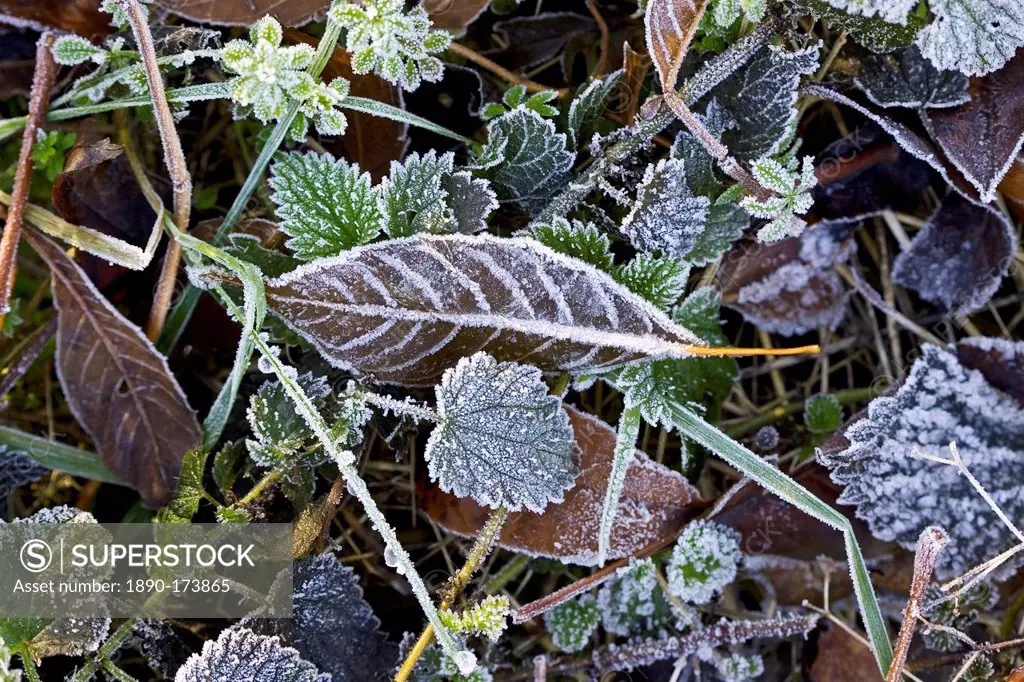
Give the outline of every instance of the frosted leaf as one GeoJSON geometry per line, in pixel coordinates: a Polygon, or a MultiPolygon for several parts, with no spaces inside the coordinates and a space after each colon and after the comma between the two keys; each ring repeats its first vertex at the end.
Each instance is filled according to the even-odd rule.
{"type": "Polygon", "coordinates": [[[983,308],[998,288],[1009,268],[1016,245],[1015,230],[1000,211],[968,202],[953,194],[945,200],[920,231],[915,234],[909,248],[898,255],[893,265],[892,280],[898,285],[915,290],[924,299],[940,305],[958,315],[966,315],[983,308]]]}
{"type": "Polygon", "coordinates": [[[796,107],[797,91],[802,75],[814,73],[818,67],[820,44],[814,44],[793,53],[772,45],[761,48],[745,66],[710,91],[710,97],[716,99],[738,125],[726,131],[722,139],[736,158],[747,163],[765,155],[774,156],[783,151],[794,135],[798,114],[796,107]]]}
{"type": "Polygon", "coordinates": [[[829,435],[840,427],[842,419],[842,409],[838,400],[834,395],[826,394],[818,394],[810,397],[806,402],[804,409],[804,420],[807,427],[812,433],[818,434],[829,435]]]}
{"type": "Polygon", "coordinates": [[[491,595],[459,614],[447,609],[441,610],[438,614],[442,622],[452,631],[464,635],[484,635],[492,642],[497,642],[507,625],[507,618],[510,612],[510,602],[508,597],[504,595],[491,595]]]}
{"type": "Polygon", "coordinates": [[[614,578],[601,586],[597,596],[597,603],[604,629],[611,633],[625,637],[662,627],[672,621],[672,610],[658,582],[656,575],[657,568],[650,557],[642,559],[631,558],[627,566],[618,569],[614,578]]]}
{"type": "Polygon", "coordinates": [[[682,258],[692,249],[705,226],[710,201],[707,197],[695,196],[687,186],[684,161],[672,158],[662,160],[647,167],[635,200],[629,213],[623,221],[622,230],[638,250],[649,252],[659,252],[672,257],[682,258]]]}
{"type": "Polygon", "coordinates": [[[6,507],[6,500],[17,488],[39,479],[49,471],[25,453],[9,449],[5,446],[0,445],[0,517],[6,507]]]}
{"type": "MultiPolygon", "coordinates": [[[[423,653],[416,665],[410,678],[410,682],[493,682],[494,678],[490,670],[483,665],[478,665],[470,672],[462,674],[459,669],[457,663],[443,653],[438,645],[432,643],[423,653]]],[[[401,658],[404,659],[414,642],[415,636],[411,633],[407,633],[406,638],[402,643],[401,658]]],[[[472,652],[465,652],[471,656],[472,652]]]]}
{"type": "Polygon", "coordinates": [[[554,644],[561,652],[574,653],[583,650],[588,645],[590,637],[596,628],[600,619],[601,612],[593,595],[587,594],[563,603],[544,613],[544,622],[554,644]]]}
{"type": "Polygon", "coordinates": [[[456,367],[445,372],[436,390],[438,422],[427,443],[425,455],[431,479],[437,481],[442,489],[492,507],[503,505],[513,512],[522,508],[540,513],[548,504],[564,499],[564,491],[572,487],[578,474],[578,448],[560,399],[550,395],[539,370],[533,367],[510,362],[500,363],[484,352],[459,360],[456,367]]]}
{"type": "Polygon", "coordinates": [[[311,152],[303,154],[294,153],[280,155],[272,167],[269,183],[274,191],[271,198],[277,206],[276,212],[282,220],[281,229],[292,238],[286,244],[301,261],[336,255],[355,246],[370,242],[380,233],[382,222],[382,214],[378,206],[368,173],[360,173],[358,165],[335,159],[330,153],[321,155],[311,152]]]}
{"type": "Polygon", "coordinates": [[[756,654],[750,655],[745,655],[738,653],[731,653],[715,658],[715,667],[722,682],[743,682],[760,678],[764,671],[764,662],[761,656],[756,654]]]}
{"type": "Polygon", "coordinates": [[[530,214],[535,214],[543,208],[551,197],[560,190],[567,180],[575,155],[567,149],[566,134],[556,132],[554,123],[523,107],[519,107],[491,121],[488,125],[488,142],[477,161],[481,174],[490,179],[499,199],[516,203],[530,214]]]}
{"type": "Polygon", "coordinates": [[[40,657],[59,656],[77,656],[96,651],[107,636],[112,621],[108,618],[61,618],[52,621],[44,629],[34,636],[31,642],[31,648],[34,655],[40,657]]]}
{"type": "Polygon", "coordinates": [[[365,74],[372,71],[389,82],[409,91],[417,89],[422,81],[437,82],[443,77],[443,64],[435,55],[445,50],[452,39],[446,31],[433,30],[427,13],[420,5],[404,12],[404,3],[399,0],[369,0],[359,3],[342,0],[330,9],[331,19],[346,29],[346,48],[353,55],[352,64],[355,74],[365,74]]]}
{"type": "MultiPolygon", "coordinates": [[[[939,603],[923,610],[922,615],[928,622],[966,633],[977,620],[980,610],[985,613],[994,608],[998,600],[998,592],[986,583],[980,582],[959,598],[941,601],[948,595],[936,584],[930,584],[926,587],[923,600],[924,604],[939,603]]],[[[922,641],[929,650],[941,652],[950,652],[963,650],[966,646],[962,639],[947,631],[922,626],[922,641]]]]}
{"type": "Polygon", "coordinates": [[[279,276],[293,269],[297,266],[296,260],[281,251],[265,248],[262,244],[260,238],[253,234],[236,232],[229,234],[227,243],[223,248],[227,253],[248,263],[256,265],[264,276],[269,277],[279,276]]]}
{"type": "Polygon", "coordinates": [[[590,82],[573,100],[569,107],[566,124],[572,146],[577,149],[581,147],[581,135],[599,118],[606,108],[606,101],[622,79],[624,71],[620,69],[604,77],[590,82]]]}
{"type": "Polygon", "coordinates": [[[740,205],[752,216],[772,221],[760,228],[757,234],[758,240],[765,243],[778,241],[787,237],[799,236],[807,224],[798,217],[810,209],[814,201],[811,191],[818,182],[814,172],[813,157],[804,156],[798,174],[795,157],[785,164],[773,158],[765,156],[754,161],[750,170],[757,181],[777,195],[766,199],[749,196],[743,198],[740,205]]]}
{"type": "Polygon", "coordinates": [[[12,652],[6,645],[2,637],[0,637],[0,682],[21,682],[22,676],[22,671],[10,668],[11,664],[12,652]]]}
{"type": "Polygon", "coordinates": [[[610,251],[610,241],[593,223],[583,223],[576,220],[570,221],[556,216],[550,223],[536,223],[531,226],[531,234],[536,240],[555,251],[587,263],[603,271],[610,271],[612,267],[613,257],[610,251]]]}
{"type": "Polygon", "coordinates": [[[222,632],[216,641],[210,640],[204,643],[202,652],[191,656],[175,675],[175,682],[331,682],[331,674],[319,672],[315,666],[301,657],[296,649],[282,646],[278,637],[259,635],[248,629],[233,627],[222,632]]]}
{"type": "Polygon", "coordinates": [[[728,527],[709,521],[700,520],[692,523],[685,528],[674,549],[666,571],[670,593],[686,602],[701,605],[710,602],[714,595],[735,579],[740,558],[740,535],[728,527]]]}
{"type": "Polygon", "coordinates": [[[752,444],[752,448],[756,451],[762,454],[771,454],[778,448],[779,444],[780,436],[777,429],[774,426],[768,425],[762,427],[755,433],[752,444]]]}
{"type": "Polygon", "coordinates": [[[631,291],[649,301],[660,309],[668,310],[678,301],[686,286],[686,282],[690,267],[677,258],[651,256],[646,254],[638,254],[626,265],[616,269],[614,273],[615,278],[631,291]]]}
{"type": "MultiPolygon", "coordinates": [[[[713,196],[719,194],[723,187],[719,181],[717,171],[717,163],[702,143],[691,133],[684,130],[677,135],[670,152],[671,158],[680,159],[683,163],[686,184],[694,195],[713,196]]],[[[704,115],[696,115],[715,138],[721,139],[726,130],[736,127],[736,123],[731,114],[723,108],[717,99],[712,99],[708,104],[704,115]]]]}
{"type": "Polygon", "coordinates": [[[929,8],[936,18],[918,33],[917,42],[923,56],[930,60],[938,69],[959,71],[970,76],[981,76],[997,70],[1013,58],[1018,48],[1024,45],[1024,4],[1016,0],[930,0],[929,8]]]}
{"type": "Polygon", "coordinates": [[[937,69],[923,57],[917,47],[911,47],[894,54],[871,54],[862,60],[861,70],[855,81],[856,85],[865,92],[871,101],[882,107],[943,108],[956,106],[969,100],[967,77],[955,71],[945,71],[937,69]]]}
{"type": "Polygon", "coordinates": [[[456,218],[447,202],[448,192],[441,186],[444,175],[453,172],[454,156],[450,151],[438,157],[433,149],[425,154],[412,153],[403,162],[391,161],[389,176],[382,181],[379,190],[379,208],[384,217],[384,230],[392,238],[411,236],[420,233],[438,233],[451,231],[456,218]]]}
{"type": "Polygon", "coordinates": [[[699,27],[701,18],[705,9],[705,3],[692,0],[651,0],[646,7],[644,20],[646,45],[659,77],[659,81],[663,91],[675,91],[680,69],[692,40],[699,27]]]}
{"type": "Polygon", "coordinates": [[[698,237],[694,245],[684,258],[685,262],[695,267],[699,267],[718,260],[743,234],[749,224],[748,214],[735,202],[713,203],[708,212],[704,230],[698,237]]]}
{"type": "MultiPolygon", "coordinates": [[[[93,524],[97,522],[94,516],[87,512],[63,505],[55,507],[41,509],[30,517],[15,519],[10,523],[58,524],[65,523],[82,523],[93,524]]],[[[0,519],[0,526],[5,522],[0,519]]]]}
{"type": "Polygon", "coordinates": [[[901,25],[906,25],[908,14],[917,4],[917,0],[826,0],[830,5],[854,15],[860,15],[868,17],[878,16],[885,21],[901,25]]]}
{"type": "Polygon", "coordinates": [[[77,65],[90,60],[97,64],[102,64],[107,56],[107,52],[101,48],[97,47],[87,40],[77,35],[66,35],[58,38],[54,41],[51,51],[54,61],[60,65],[69,66],[77,65]]]}
{"type": "Polygon", "coordinates": [[[684,343],[694,343],[697,337],[601,272],[580,261],[562,256],[532,240],[479,235],[426,236],[388,241],[354,249],[337,258],[313,261],[265,285],[269,309],[315,346],[334,366],[374,375],[375,379],[411,385],[431,385],[463,356],[482,350],[502,360],[526,357],[542,370],[604,371],[644,359],[688,356],[684,343]]]}
{"type": "Polygon", "coordinates": [[[797,10],[825,19],[829,26],[848,32],[855,41],[873,52],[886,52],[912,45],[918,30],[924,25],[924,18],[914,13],[910,15],[906,24],[887,22],[877,16],[872,17],[850,14],[834,7],[824,0],[791,0],[797,10]]]}
{"type": "MultiPolygon", "coordinates": [[[[939,558],[935,572],[943,579],[962,573],[1011,545],[1012,536],[957,468],[912,456],[914,448],[947,459],[949,443],[954,440],[966,466],[1011,520],[1024,519],[1024,499],[1020,496],[1018,482],[1024,474],[1024,411],[1015,400],[991,386],[981,372],[962,366],[952,351],[925,345],[922,356],[915,361],[907,378],[894,395],[877,398],[869,404],[866,418],[852,424],[844,434],[850,446],[839,452],[819,452],[819,459],[832,470],[832,480],[845,487],[838,503],[857,505],[857,516],[865,521],[875,537],[913,548],[922,529],[935,524],[947,530],[951,540],[939,558]]],[[[1002,342],[1017,353],[1024,353],[1024,344],[1002,342]]]]}
{"type": "Polygon", "coordinates": [[[464,234],[473,234],[487,229],[487,217],[500,206],[488,180],[481,178],[475,178],[467,171],[458,171],[444,176],[441,184],[448,197],[448,202],[454,215],[454,231],[464,234]]]}
{"type": "Polygon", "coordinates": [[[289,619],[274,618],[248,619],[241,624],[261,635],[279,636],[283,643],[295,648],[299,655],[333,678],[333,682],[364,682],[387,678],[398,658],[397,647],[388,642],[387,635],[380,631],[380,622],[364,598],[357,574],[352,568],[341,565],[330,552],[299,560],[292,567],[293,595],[293,616],[289,619]]]}
{"type": "Polygon", "coordinates": [[[970,665],[959,678],[959,682],[996,682],[997,680],[995,667],[989,657],[985,655],[979,655],[970,665]]]}

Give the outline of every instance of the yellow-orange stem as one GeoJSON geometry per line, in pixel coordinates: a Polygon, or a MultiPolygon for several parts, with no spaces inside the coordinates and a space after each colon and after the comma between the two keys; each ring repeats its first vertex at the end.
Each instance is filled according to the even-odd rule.
{"type": "Polygon", "coordinates": [[[805,346],[790,348],[740,348],[693,346],[683,346],[684,351],[695,356],[738,356],[742,357],[757,356],[785,356],[821,353],[820,345],[814,344],[805,346]]]}

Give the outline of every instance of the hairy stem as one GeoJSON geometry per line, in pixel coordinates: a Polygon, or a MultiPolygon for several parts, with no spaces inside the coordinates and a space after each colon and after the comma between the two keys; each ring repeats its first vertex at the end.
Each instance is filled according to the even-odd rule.
{"type": "MultiPolygon", "coordinates": [[[[160,72],[152,36],[145,16],[137,0],[122,0],[121,4],[125,10],[139,49],[146,77],[155,119],[163,147],[166,166],[172,183],[173,195],[173,212],[175,225],[182,232],[188,232],[191,204],[192,184],[181,142],[177,133],[160,72]]],[[[176,240],[170,240],[163,264],[155,296],[146,329],[147,336],[154,341],[159,337],[169,310],[181,257],[181,246],[176,240]]]]}
{"type": "Polygon", "coordinates": [[[0,322],[10,309],[10,298],[15,276],[17,251],[32,175],[32,149],[46,113],[57,70],[51,51],[55,36],[47,32],[40,37],[36,46],[36,56],[27,121],[23,134],[16,171],[11,203],[0,242],[0,322]]]}
{"type": "Polygon", "coordinates": [[[925,590],[931,579],[938,555],[949,542],[949,538],[945,531],[935,526],[929,526],[922,531],[918,539],[916,547],[913,577],[909,597],[893,655],[893,659],[886,674],[885,682],[897,682],[902,675],[918,618],[921,614],[925,590]]]}
{"type": "MultiPolygon", "coordinates": [[[[470,553],[461,569],[446,587],[444,596],[439,607],[441,610],[450,608],[468,583],[472,576],[489,553],[494,544],[507,517],[508,511],[504,506],[500,506],[493,510],[478,536],[470,553]]],[[[428,624],[410,651],[395,678],[395,682],[406,682],[412,673],[416,664],[426,649],[434,640],[434,629],[432,624],[428,624]]]]}
{"type": "Polygon", "coordinates": [[[603,565],[609,553],[612,527],[614,523],[627,472],[633,459],[642,418],[639,407],[628,407],[623,411],[618,425],[611,469],[600,521],[598,544],[598,565],[603,565]]]}

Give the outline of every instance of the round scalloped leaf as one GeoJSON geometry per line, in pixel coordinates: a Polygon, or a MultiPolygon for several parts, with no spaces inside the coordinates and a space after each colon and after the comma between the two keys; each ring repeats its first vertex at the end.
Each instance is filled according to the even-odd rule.
{"type": "Polygon", "coordinates": [[[331,682],[331,675],[319,672],[314,665],[303,659],[295,649],[281,646],[279,638],[259,635],[245,628],[231,628],[222,632],[216,641],[206,641],[201,653],[192,655],[175,675],[175,682],[331,682]]]}

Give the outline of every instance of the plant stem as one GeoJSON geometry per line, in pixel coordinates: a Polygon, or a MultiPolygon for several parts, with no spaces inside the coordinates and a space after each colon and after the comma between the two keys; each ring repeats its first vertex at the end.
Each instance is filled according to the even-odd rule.
{"type": "Polygon", "coordinates": [[[71,677],[71,682],[85,682],[92,678],[101,661],[110,657],[132,633],[135,622],[135,618],[129,618],[122,623],[109,638],[105,640],[93,657],[87,659],[82,667],[71,677]]]}
{"type": "Polygon", "coordinates": [[[15,277],[17,249],[32,177],[32,149],[46,113],[57,70],[51,51],[55,36],[47,31],[41,35],[36,46],[36,55],[27,122],[23,134],[16,171],[11,203],[0,244],[0,323],[10,309],[10,297],[15,277]]]}
{"type": "MultiPolygon", "coordinates": [[[[192,183],[179,137],[177,133],[160,72],[152,36],[146,19],[137,0],[121,0],[138,46],[147,80],[150,98],[164,152],[165,161],[172,184],[174,222],[181,232],[188,232],[191,205],[192,183]]],[[[147,336],[154,341],[158,338],[165,322],[172,298],[181,256],[181,246],[177,240],[169,240],[168,246],[146,329],[147,336]]]]}
{"type": "Polygon", "coordinates": [[[610,549],[611,534],[627,472],[633,459],[642,418],[639,407],[629,407],[624,410],[620,418],[616,434],[612,465],[600,520],[598,543],[598,558],[597,565],[604,565],[610,549]]]}
{"type": "Polygon", "coordinates": [[[22,666],[26,674],[27,679],[31,682],[41,682],[36,665],[31,653],[28,650],[27,644],[18,650],[21,656],[22,666]]]}
{"type": "Polygon", "coordinates": [[[237,502],[235,506],[240,507],[244,507],[252,503],[272,484],[282,478],[284,472],[280,469],[275,469],[264,476],[258,481],[248,493],[237,502]]]}
{"type": "MultiPolygon", "coordinates": [[[[472,576],[489,553],[508,515],[508,509],[500,505],[490,514],[461,570],[455,575],[445,589],[445,593],[439,608],[443,610],[449,608],[462,592],[472,576]]],[[[418,660],[434,638],[434,627],[428,624],[407,656],[395,678],[395,682],[406,682],[412,673],[418,660]]]]}
{"type": "Polygon", "coordinates": [[[120,682],[138,682],[138,680],[117,666],[110,658],[104,657],[102,663],[104,670],[114,678],[120,682]]]}
{"type": "Polygon", "coordinates": [[[507,69],[486,57],[465,46],[453,41],[448,47],[449,51],[487,69],[507,82],[523,86],[530,92],[555,91],[561,99],[569,95],[568,89],[556,89],[540,84],[507,69]]]}

